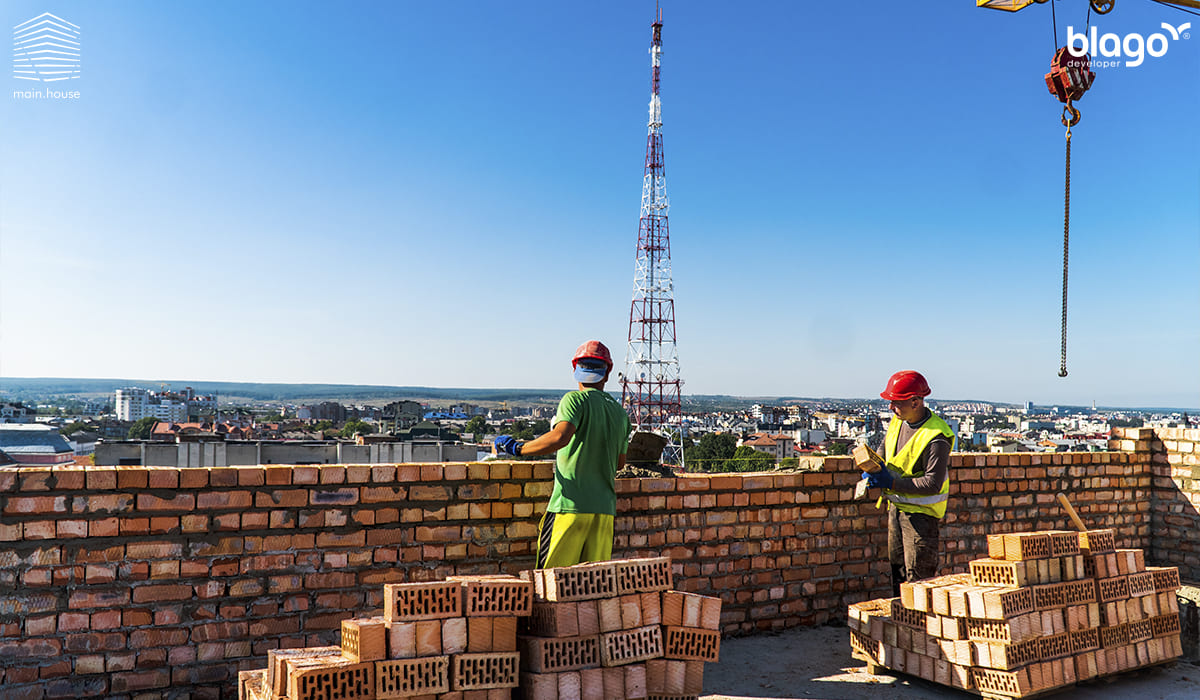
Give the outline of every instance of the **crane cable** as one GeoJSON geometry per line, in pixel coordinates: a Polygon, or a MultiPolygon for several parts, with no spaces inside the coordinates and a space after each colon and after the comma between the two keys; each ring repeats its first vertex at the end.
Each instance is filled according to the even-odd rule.
{"type": "MultiPolygon", "coordinates": [[[[1071,158],[1071,125],[1066,118],[1066,110],[1073,109],[1069,103],[1064,109],[1063,121],[1066,126],[1066,147],[1065,170],[1063,250],[1062,283],[1061,347],[1059,377],[1067,377],[1066,359],[1067,327],[1068,268],[1070,215],[1070,180],[1071,158]]],[[[1076,116],[1079,111],[1075,110],[1076,116]]]]}
{"type": "MultiPolygon", "coordinates": [[[[1063,252],[1062,275],[1062,293],[1060,347],[1060,367],[1058,373],[1059,378],[1069,376],[1066,365],[1067,355],[1067,328],[1069,253],[1071,142],[1071,127],[1079,121],[1080,113],[1073,105],[1071,99],[1066,99],[1061,119],[1066,128],[1064,202],[1063,252]]],[[[1057,31],[1055,1],[1051,0],[1052,18],[1052,29],[1054,36],[1054,43],[1057,51],[1057,31]]],[[[1085,32],[1090,28],[1091,3],[1089,3],[1085,32]]]]}

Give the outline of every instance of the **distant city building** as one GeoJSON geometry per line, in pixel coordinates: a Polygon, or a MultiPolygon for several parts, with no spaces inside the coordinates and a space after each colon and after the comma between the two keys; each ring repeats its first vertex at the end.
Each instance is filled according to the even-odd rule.
{"type": "Polygon", "coordinates": [[[748,446],[757,451],[772,455],[777,461],[793,456],[793,437],[779,434],[755,433],[742,440],[738,440],[738,446],[748,446]]]}
{"type": "Polygon", "coordinates": [[[53,427],[34,424],[0,424],[0,450],[4,453],[17,465],[46,466],[70,463],[74,460],[74,451],[66,439],[53,427]]]}
{"type": "Polygon", "coordinates": [[[216,413],[216,399],[212,396],[197,395],[191,387],[187,387],[181,392],[156,392],[134,387],[129,387],[115,391],[114,412],[119,420],[133,422],[146,418],[154,418],[161,421],[178,422],[187,421],[190,416],[201,416],[216,413]]]}
{"type": "Polygon", "coordinates": [[[346,421],[346,407],[340,403],[334,402],[322,402],[308,407],[311,419],[317,421],[323,421],[327,420],[336,423],[342,423],[346,421]]]}
{"type": "Polygon", "coordinates": [[[30,407],[26,407],[20,403],[0,403],[0,423],[28,423],[33,422],[36,410],[30,407]]]}
{"type": "Polygon", "coordinates": [[[422,405],[416,401],[402,400],[387,404],[383,408],[380,423],[383,431],[397,432],[409,428],[421,421],[423,413],[422,405]]]}

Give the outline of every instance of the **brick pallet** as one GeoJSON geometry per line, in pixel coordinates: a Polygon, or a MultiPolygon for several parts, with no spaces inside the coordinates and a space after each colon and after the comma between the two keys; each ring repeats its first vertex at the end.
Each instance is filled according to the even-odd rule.
{"type": "Polygon", "coordinates": [[[522,576],[454,576],[438,582],[385,585],[383,616],[343,620],[341,646],[270,650],[266,669],[238,673],[238,700],[511,700],[513,693],[536,700],[631,700],[637,698],[692,700],[702,692],[704,663],[718,660],[721,599],[671,591],[670,558],[662,557],[586,564],[573,567],[522,572],[522,576]],[[518,619],[524,632],[518,637],[518,619]]]}
{"type": "Polygon", "coordinates": [[[866,601],[849,606],[850,646],[855,659],[995,699],[1021,698],[1047,694],[1078,682],[1175,660],[1182,652],[1176,591],[1181,585],[1176,567],[1145,567],[1142,550],[1117,550],[1112,530],[1095,530],[1084,533],[1053,531],[988,535],[988,557],[970,562],[970,572],[901,585],[901,597],[866,601]]]}

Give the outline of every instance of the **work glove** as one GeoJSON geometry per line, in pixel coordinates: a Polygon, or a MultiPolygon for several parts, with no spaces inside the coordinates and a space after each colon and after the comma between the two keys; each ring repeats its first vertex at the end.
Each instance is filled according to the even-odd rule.
{"type": "Polygon", "coordinates": [[[894,478],[890,470],[885,467],[879,471],[874,473],[863,472],[863,477],[867,479],[870,486],[886,489],[891,488],[894,478]]]}
{"type": "Polygon", "coordinates": [[[521,450],[523,443],[518,442],[515,438],[510,435],[501,435],[494,440],[494,444],[497,451],[503,452],[509,455],[518,456],[521,454],[521,450]]]}

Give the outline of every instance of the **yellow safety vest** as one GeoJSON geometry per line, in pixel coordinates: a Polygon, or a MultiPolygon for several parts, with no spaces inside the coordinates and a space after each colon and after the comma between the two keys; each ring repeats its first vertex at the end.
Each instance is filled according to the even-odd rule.
{"type": "MultiPolygon", "coordinates": [[[[886,466],[897,476],[909,478],[916,476],[914,468],[921,455],[932,440],[941,435],[950,439],[952,451],[956,443],[954,432],[945,421],[931,411],[929,417],[897,454],[896,449],[902,420],[894,415],[889,424],[884,442],[886,466]]],[[[950,479],[948,471],[939,494],[931,495],[906,494],[885,489],[885,497],[901,511],[926,514],[940,519],[944,517],[947,506],[950,479]]]]}

